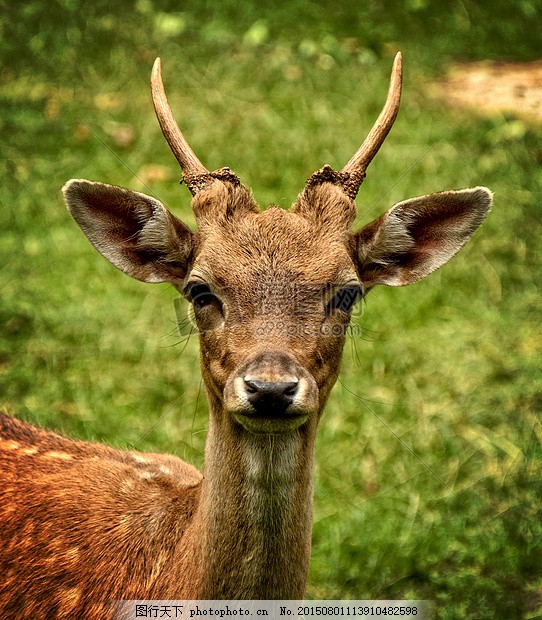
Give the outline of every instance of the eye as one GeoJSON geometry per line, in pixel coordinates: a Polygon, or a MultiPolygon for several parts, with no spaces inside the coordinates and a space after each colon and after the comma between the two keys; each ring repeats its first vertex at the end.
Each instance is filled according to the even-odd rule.
{"type": "Polygon", "coordinates": [[[208,285],[201,283],[194,283],[187,286],[185,290],[185,294],[189,300],[193,305],[194,309],[199,310],[214,303],[219,303],[217,298],[211,291],[208,285]]]}
{"type": "Polygon", "coordinates": [[[334,295],[327,305],[327,312],[330,314],[337,310],[347,313],[351,312],[353,307],[363,296],[363,292],[360,286],[354,284],[342,288],[338,291],[334,295]]]}

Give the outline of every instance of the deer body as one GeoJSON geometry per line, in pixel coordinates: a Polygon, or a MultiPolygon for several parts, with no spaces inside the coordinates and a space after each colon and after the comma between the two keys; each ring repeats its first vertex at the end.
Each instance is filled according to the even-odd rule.
{"type": "MultiPolygon", "coordinates": [[[[295,452],[298,447],[290,438],[268,437],[265,445],[245,446],[251,462],[240,462],[238,450],[225,450],[221,441],[216,464],[207,462],[205,480],[196,469],[174,457],[113,450],[100,445],[66,440],[56,434],[35,429],[6,416],[1,416],[0,427],[3,438],[0,447],[3,481],[0,509],[3,525],[0,548],[5,566],[0,587],[0,609],[12,618],[101,618],[112,600],[140,598],[161,599],[278,598],[299,598],[303,593],[308,567],[310,543],[312,491],[310,462],[300,468],[295,452]],[[276,480],[269,479],[269,468],[261,459],[277,454],[276,480]],[[231,473],[230,481],[214,471],[231,473]],[[65,528],[62,537],[53,528],[65,528]],[[301,561],[292,563],[292,554],[301,561]]],[[[212,435],[207,446],[215,449],[212,435]]]]}
{"type": "Polygon", "coordinates": [[[0,419],[0,555],[3,579],[0,585],[0,610],[14,618],[112,618],[111,601],[123,599],[300,599],[304,596],[309,564],[312,515],[314,441],[319,420],[337,375],[352,305],[376,284],[399,285],[415,282],[446,262],[464,245],[485,217],[491,202],[490,192],[484,188],[439,193],[400,203],[356,234],[349,230],[355,216],[354,199],[367,167],[394,122],[399,102],[401,67],[397,56],[386,104],[370,135],[347,165],[338,173],[326,166],[312,176],[289,212],[272,206],[261,213],[249,191],[228,168],[209,173],[194,155],[174,121],[162,88],[159,61],[152,72],[153,97],[161,128],[183,170],[184,179],[192,193],[198,231],[193,233],[154,198],[105,184],[81,180],[69,182],[63,190],[70,211],[93,245],[111,262],[132,277],[148,282],[170,281],[191,303],[200,335],[201,367],[209,404],[209,425],[203,474],[174,456],[125,452],[95,444],[70,440],[2,415],[0,419]]]}

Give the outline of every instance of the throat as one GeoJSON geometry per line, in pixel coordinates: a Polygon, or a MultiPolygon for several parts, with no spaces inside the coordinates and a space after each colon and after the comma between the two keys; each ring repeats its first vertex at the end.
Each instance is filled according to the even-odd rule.
{"type": "Polygon", "coordinates": [[[201,518],[205,525],[203,555],[203,561],[209,569],[204,578],[201,598],[260,599],[294,599],[303,597],[308,571],[312,518],[313,474],[312,443],[302,431],[273,436],[258,436],[242,431],[225,448],[223,435],[218,446],[211,426],[206,451],[205,477],[202,490],[201,518]]]}
{"type": "Polygon", "coordinates": [[[246,436],[242,450],[245,463],[244,490],[246,498],[247,520],[256,535],[263,534],[268,541],[280,542],[281,538],[286,535],[291,516],[299,504],[301,487],[299,479],[300,473],[297,467],[300,437],[295,436],[268,436],[262,437],[246,436]]]}

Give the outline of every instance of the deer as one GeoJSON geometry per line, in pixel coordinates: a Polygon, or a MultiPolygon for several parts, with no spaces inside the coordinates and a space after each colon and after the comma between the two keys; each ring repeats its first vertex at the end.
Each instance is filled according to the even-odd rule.
{"type": "Polygon", "coordinates": [[[0,564],[0,607],[5,617],[21,619],[82,618],[90,620],[114,617],[111,600],[302,599],[306,591],[311,547],[315,437],[322,413],[338,374],[353,307],[378,285],[401,286],[417,282],[450,260],[478,229],[490,209],[493,194],[484,187],[445,191],[399,202],[361,230],[351,231],[356,212],[355,200],[368,166],[384,142],[398,114],[402,83],[401,52],[394,59],[387,96],[382,111],[360,147],[340,171],[326,165],[311,175],[290,210],[271,205],[261,211],[251,192],[228,167],[209,172],[191,149],[175,120],[163,86],[160,58],[155,60],[151,77],[152,100],[161,130],[182,171],[182,177],[191,194],[197,230],[191,230],[157,199],[138,192],[95,181],[71,180],[62,188],[69,211],[92,245],[113,265],[131,277],[146,283],[168,282],[190,303],[199,338],[201,371],[209,412],[203,472],[174,456],[114,449],[105,445],[66,438],[4,414],[0,416],[0,564]]]}

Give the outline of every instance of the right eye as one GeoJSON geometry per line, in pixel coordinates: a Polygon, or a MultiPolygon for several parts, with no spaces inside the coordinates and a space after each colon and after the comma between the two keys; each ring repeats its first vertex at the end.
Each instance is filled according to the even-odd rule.
{"type": "Polygon", "coordinates": [[[198,283],[187,287],[186,294],[189,300],[193,305],[196,310],[199,310],[218,301],[218,298],[214,295],[206,284],[202,283],[198,283]]]}

